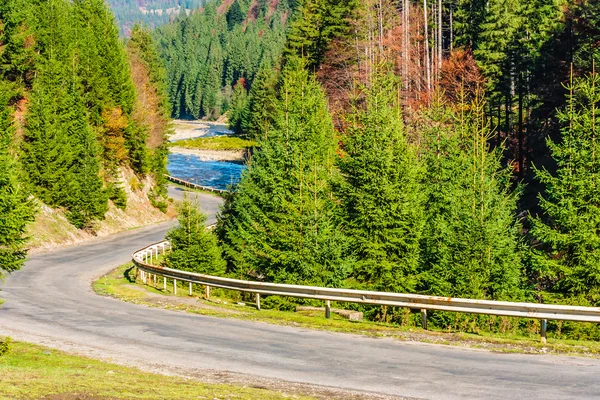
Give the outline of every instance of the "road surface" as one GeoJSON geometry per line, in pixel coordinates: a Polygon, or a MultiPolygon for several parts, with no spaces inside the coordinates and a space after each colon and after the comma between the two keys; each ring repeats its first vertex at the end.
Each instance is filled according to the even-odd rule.
{"type": "MultiPolygon", "coordinates": [[[[95,278],[128,261],[133,250],[162,239],[171,223],[124,233],[80,246],[32,256],[23,269],[9,277],[1,293],[6,302],[0,312],[0,335],[9,334],[17,338],[129,364],[151,366],[155,371],[202,374],[202,370],[223,371],[263,379],[290,381],[391,395],[432,399],[480,398],[485,399],[598,399],[600,395],[600,361],[581,358],[504,354],[363,337],[203,316],[146,307],[99,296],[92,292],[90,285],[95,278]]],[[[200,194],[205,209],[214,211],[220,200],[200,194]]]]}

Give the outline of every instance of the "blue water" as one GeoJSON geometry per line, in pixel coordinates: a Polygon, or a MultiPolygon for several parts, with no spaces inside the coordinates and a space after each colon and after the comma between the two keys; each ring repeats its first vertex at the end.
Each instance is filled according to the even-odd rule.
{"type": "Polygon", "coordinates": [[[245,167],[244,165],[230,162],[216,161],[202,161],[199,157],[194,155],[174,154],[170,154],[168,158],[168,170],[170,175],[182,179],[201,185],[225,190],[230,185],[238,182],[245,167]]]}

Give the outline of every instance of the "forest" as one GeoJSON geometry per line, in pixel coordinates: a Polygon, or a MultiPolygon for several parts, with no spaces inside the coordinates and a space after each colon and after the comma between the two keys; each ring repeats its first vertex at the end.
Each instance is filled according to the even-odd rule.
{"type": "Polygon", "coordinates": [[[122,36],[129,37],[133,28],[137,24],[141,24],[150,28],[154,28],[172,21],[180,14],[188,14],[202,7],[206,0],[106,0],[113,13],[122,36]]]}
{"type": "Polygon", "coordinates": [[[152,183],[147,195],[155,206],[162,209],[166,208],[166,189],[165,178],[167,150],[165,142],[169,122],[164,73],[151,33],[135,26],[126,46],[119,37],[113,16],[103,0],[53,0],[47,1],[9,0],[0,4],[0,272],[17,270],[25,261],[26,229],[41,207],[64,211],[69,222],[76,227],[93,233],[111,205],[124,209],[127,205],[127,195],[124,190],[123,169],[131,170],[140,180],[148,178],[152,183]]]}
{"type": "Polygon", "coordinates": [[[206,4],[202,11],[179,17],[172,23],[157,29],[155,35],[167,72],[168,91],[172,106],[172,117],[177,118],[206,118],[216,119],[231,108],[229,104],[239,100],[239,95],[250,88],[260,69],[271,70],[277,66],[285,43],[285,30],[292,7],[287,0],[278,1],[266,0],[255,1],[245,0],[236,0],[221,3],[213,1],[206,4]]]}
{"type": "MultiPolygon", "coordinates": [[[[599,306],[600,302],[600,205],[595,183],[600,171],[596,153],[596,119],[600,94],[596,63],[600,58],[600,7],[597,2],[581,1],[367,1],[301,0],[289,20],[280,65],[271,69],[261,69],[246,92],[239,86],[229,114],[231,126],[259,143],[239,184],[233,187],[219,219],[217,233],[228,271],[235,277],[288,283],[474,298],[599,306]]],[[[506,322],[499,318],[449,315],[437,312],[431,319],[440,327],[532,329],[535,322],[506,322]]],[[[600,338],[598,327],[561,323],[549,328],[574,337],[600,338]]],[[[378,307],[365,310],[371,319],[406,323],[406,312],[378,307]]],[[[293,307],[287,299],[269,298],[264,304],[280,308],[293,307]]]]}

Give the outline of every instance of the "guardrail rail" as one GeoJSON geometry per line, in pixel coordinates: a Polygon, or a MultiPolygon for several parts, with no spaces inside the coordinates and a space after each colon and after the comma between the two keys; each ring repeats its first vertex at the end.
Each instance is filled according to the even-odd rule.
{"type": "Polygon", "coordinates": [[[240,280],[200,274],[161,267],[153,264],[153,260],[157,260],[159,255],[171,249],[169,241],[162,241],[145,247],[135,252],[132,257],[134,265],[139,269],[143,283],[147,284],[152,277],[156,286],[157,277],[162,277],[165,291],[168,279],[172,279],[175,294],[177,290],[177,281],[188,282],[192,295],[192,284],[204,285],[206,289],[206,296],[210,297],[210,288],[214,287],[252,293],[256,294],[256,306],[260,310],[260,295],[274,295],[322,300],[326,303],[325,313],[328,319],[331,312],[330,301],[402,307],[420,310],[423,328],[427,330],[427,310],[433,310],[537,319],[541,320],[541,340],[545,344],[547,320],[559,320],[600,323],[600,307],[588,307],[501,301],[480,300],[411,294],[368,291],[283,284],[240,280]]]}
{"type": "Polygon", "coordinates": [[[191,182],[178,178],[168,175],[165,175],[166,179],[174,183],[176,183],[190,188],[222,194],[224,193],[228,193],[230,191],[199,185],[191,182]]]}

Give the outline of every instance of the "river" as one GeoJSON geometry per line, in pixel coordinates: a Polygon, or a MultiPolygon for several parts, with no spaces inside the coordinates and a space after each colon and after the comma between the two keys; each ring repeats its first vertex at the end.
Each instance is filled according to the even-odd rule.
{"type": "MultiPolygon", "coordinates": [[[[203,160],[198,156],[190,154],[183,154],[171,153],[168,157],[168,164],[167,168],[170,175],[182,179],[204,186],[220,189],[228,189],[229,186],[238,182],[246,165],[227,161],[203,160]]],[[[174,141],[198,137],[207,137],[231,134],[227,126],[220,124],[206,124],[202,122],[192,121],[175,121],[175,133],[170,141],[174,141]]]]}

